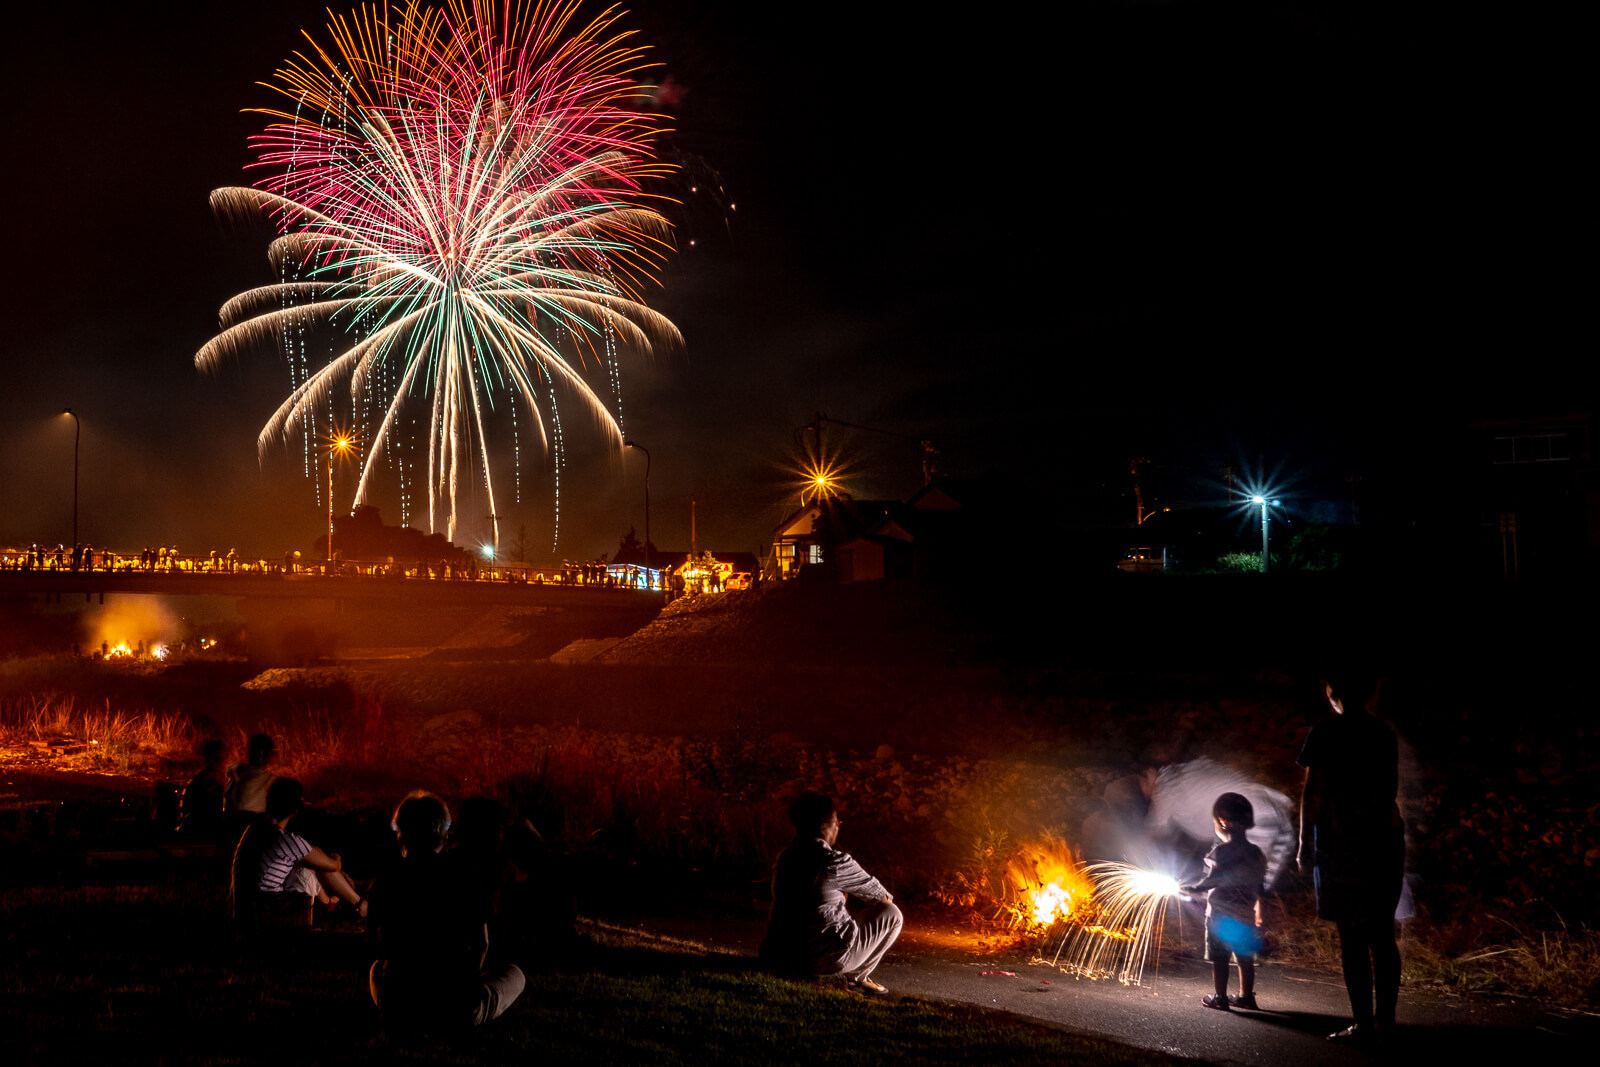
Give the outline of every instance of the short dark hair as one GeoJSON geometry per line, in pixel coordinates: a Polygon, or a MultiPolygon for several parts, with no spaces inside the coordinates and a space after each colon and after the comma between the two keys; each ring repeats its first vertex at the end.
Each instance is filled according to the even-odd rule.
{"type": "Polygon", "coordinates": [[[257,733],[249,738],[247,745],[247,761],[253,764],[263,763],[270,759],[276,752],[275,742],[270,735],[263,733],[257,733]]]}
{"type": "Polygon", "coordinates": [[[296,779],[291,777],[279,777],[272,781],[267,791],[266,800],[266,813],[269,818],[275,820],[283,819],[296,813],[304,806],[304,793],[302,784],[296,779]]]}
{"type": "Polygon", "coordinates": [[[1253,807],[1249,799],[1239,793],[1225,792],[1218,796],[1213,807],[1213,817],[1223,821],[1233,829],[1248,830],[1254,826],[1253,807]]]}
{"type": "Polygon", "coordinates": [[[393,824],[402,846],[408,849],[436,850],[441,847],[450,826],[450,813],[443,800],[428,791],[418,790],[406,796],[395,809],[393,824]]]}
{"type": "Polygon", "coordinates": [[[833,799],[820,793],[808,792],[800,795],[790,804],[789,817],[797,833],[806,834],[819,834],[822,828],[836,811],[833,799]]]}

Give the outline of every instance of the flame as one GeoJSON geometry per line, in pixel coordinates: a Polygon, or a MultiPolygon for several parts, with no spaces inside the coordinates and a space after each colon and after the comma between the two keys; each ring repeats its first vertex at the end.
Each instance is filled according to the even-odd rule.
{"type": "Polygon", "coordinates": [[[1058,835],[1048,835],[1024,846],[1007,863],[1007,878],[1019,901],[1011,908],[1018,922],[1037,927],[1048,927],[1069,917],[1092,897],[1093,887],[1084,872],[1081,860],[1069,844],[1058,835]]]}
{"type": "Polygon", "coordinates": [[[1037,925],[1048,926],[1070,914],[1072,905],[1071,894],[1054,881],[1027,892],[1032,911],[1032,922],[1037,925]]]}

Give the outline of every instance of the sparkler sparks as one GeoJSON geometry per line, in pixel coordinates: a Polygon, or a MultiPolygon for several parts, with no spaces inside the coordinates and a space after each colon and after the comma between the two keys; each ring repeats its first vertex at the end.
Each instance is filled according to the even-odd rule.
{"type": "Polygon", "coordinates": [[[1125,985],[1140,985],[1153,948],[1158,960],[1167,905],[1179,895],[1179,882],[1170,876],[1120,863],[1107,862],[1090,865],[1085,872],[1094,883],[1095,922],[1071,927],[1063,936],[1052,964],[1084,978],[1113,978],[1125,985]]]}
{"type": "Polygon", "coordinates": [[[303,326],[338,329],[345,337],[321,371],[299,368],[293,390],[259,434],[261,451],[297,432],[316,435],[318,412],[330,419],[334,387],[347,384],[353,404],[380,414],[353,501],[365,500],[379,456],[396,446],[403,408],[427,397],[429,525],[456,539],[459,498],[476,479],[497,517],[489,440],[496,400],[525,407],[531,434],[560,457],[563,433],[555,413],[558,391],[573,395],[620,449],[622,425],[582,375],[591,362],[604,369],[620,410],[619,346],[647,354],[682,342],[674,325],[644,304],[641,294],[669,252],[669,226],[644,186],[666,173],[652,152],[661,124],[645,111],[651,91],[636,79],[651,66],[611,9],[576,30],[578,0],[444,0],[442,8],[412,0],[330,15],[326,45],[314,39],[279,70],[270,85],[289,101],[251,141],[264,176],[254,188],[217,189],[211,201],[221,213],[266,212],[281,233],[269,247],[280,281],[236,296],[221,308],[222,331],[195,355],[201,369],[260,343],[290,344],[290,359],[304,361],[303,326]]]}

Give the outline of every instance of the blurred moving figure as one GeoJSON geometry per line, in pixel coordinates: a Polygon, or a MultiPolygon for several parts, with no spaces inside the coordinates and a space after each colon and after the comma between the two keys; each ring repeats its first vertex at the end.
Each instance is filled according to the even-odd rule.
{"type": "Polygon", "coordinates": [[[1293,802],[1284,794],[1252,780],[1231,768],[1204,757],[1184,763],[1172,765],[1159,770],[1151,793],[1146,825],[1149,836],[1158,840],[1179,831],[1198,844],[1214,839],[1212,806],[1217,797],[1227,792],[1242,795],[1249,803],[1254,814],[1252,836],[1267,858],[1264,888],[1270,890],[1295,854],[1296,840],[1293,802]]]}

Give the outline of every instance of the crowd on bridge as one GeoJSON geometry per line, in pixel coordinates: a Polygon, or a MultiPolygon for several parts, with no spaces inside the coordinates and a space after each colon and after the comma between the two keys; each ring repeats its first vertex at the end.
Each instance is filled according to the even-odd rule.
{"type": "Polygon", "coordinates": [[[412,580],[486,582],[608,589],[672,589],[672,581],[661,572],[636,565],[610,564],[602,557],[589,561],[563,561],[558,568],[484,561],[468,553],[458,558],[400,561],[390,557],[380,561],[346,560],[335,554],[333,560],[303,558],[301,551],[287,551],[281,559],[243,558],[234,547],[223,552],[213,549],[203,556],[184,556],[176,545],[147,547],[137,553],[120,552],[87,544],[47,547],[36,543],[26,548],[0,549],[0,571],[30,573],[193,575],[318,576],[412,580]]]}

